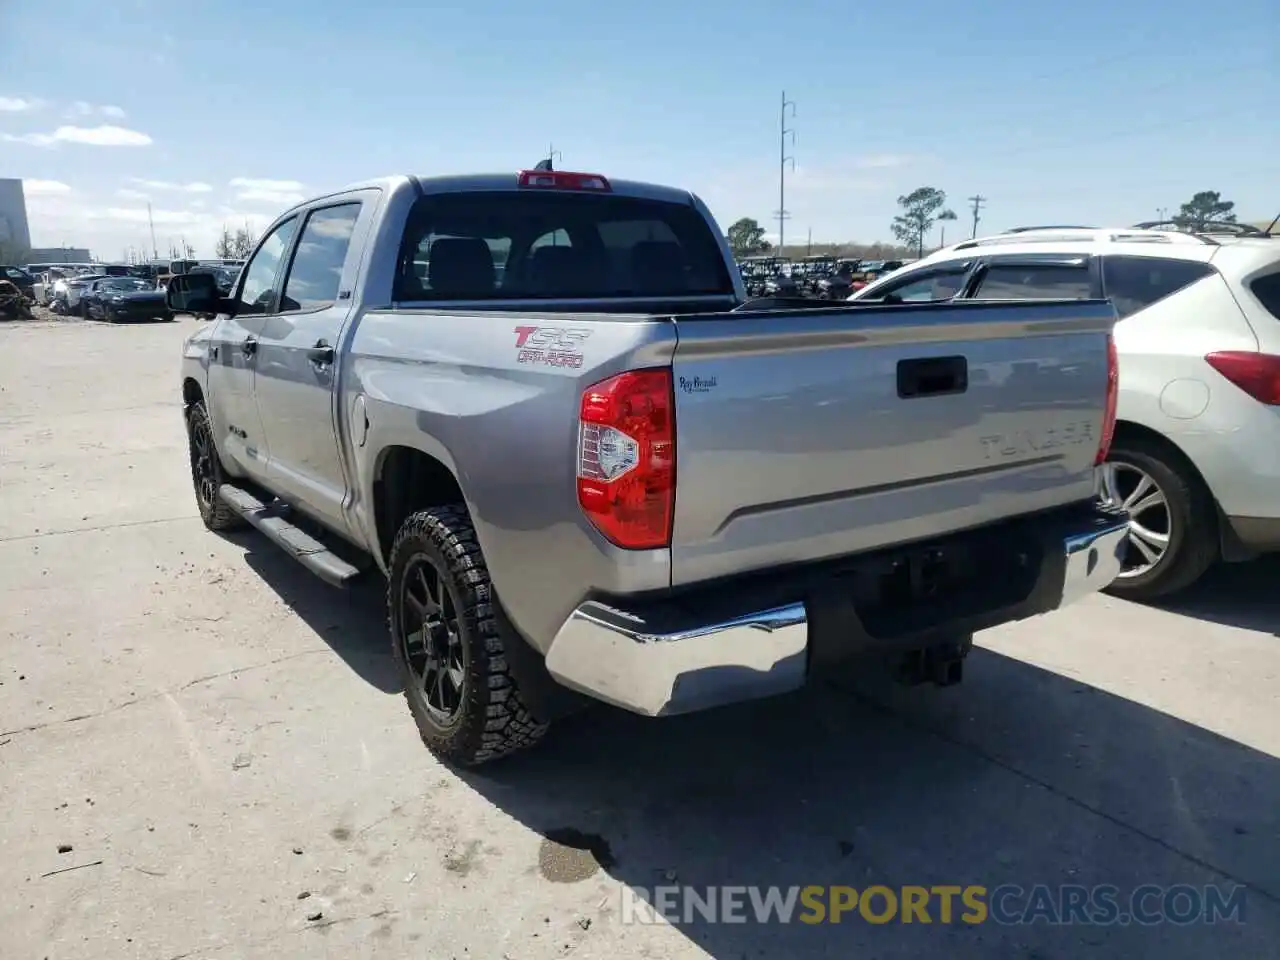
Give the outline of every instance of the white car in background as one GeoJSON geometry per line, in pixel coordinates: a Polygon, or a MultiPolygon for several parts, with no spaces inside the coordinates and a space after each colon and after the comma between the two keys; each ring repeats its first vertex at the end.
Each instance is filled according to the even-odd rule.
{"type": "Polygon", "coordinates": [[[1120,318],[1114,333],[1120,373],[1117,427],[1111,453],[1098,478],[1105,498],[1124,504],[1131,514],[1130,546],[1123,571],[1110,592],[1139,601],[1170,595],[1191,585],[1217,560],[1237,561],[1280,550],[1280,237],[1229,225],[1213,225],[1214,234],[1139,228],[1029,228],[963,242],[941,250],[856,292],[850,299],[935,300],[957,297],[980,299],[1109,297],[1120,318]]]}

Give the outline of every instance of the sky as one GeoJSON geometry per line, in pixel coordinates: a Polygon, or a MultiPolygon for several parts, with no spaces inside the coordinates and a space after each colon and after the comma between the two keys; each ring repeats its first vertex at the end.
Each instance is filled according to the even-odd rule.
{"type": "Polygon", "coordinates": [[[483,3],[331,0],[195,3],[63,0],[53,18],[41,3],[0,0],[0,177],[24,178],[34,245],[84,245],[106,260],[149,249],[148,201],[160,255],[184,240],[208,258],[222,226],[260,229],[301,198],[379,175],[502,171],[528,168],[554,148],[558,167],[683,186],[704,198],[723,227],[749,216],[777,235],[782,91],[795,104],[787,174],[787,241],[888,241],[898,197],[922,185],[942,189],[959,218],[952,236],[972,231],[969,196],[986,196],[979,233],[1042,223],[1124,225],[1172,212],[1199,190],[1218,190],[1250,221],[1280,214],[1280,21],[1275,0],[1234,0],[1214,9],[1190,0],[1078,0],[1071,4],[936,0],[867,8],[820,0],[589,3],[584,0],[487,0],[483,3]]]}

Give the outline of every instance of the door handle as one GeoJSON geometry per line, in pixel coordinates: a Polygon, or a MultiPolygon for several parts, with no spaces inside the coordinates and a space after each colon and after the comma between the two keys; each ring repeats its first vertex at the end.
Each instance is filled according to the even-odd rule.
{"type": "Polygon", "coordinates": [[[258,343],[255,337],[249,336],[242,342],[241,347],[242,353],[247,357],[256,354],[258,343]]]}
{"type": "Polygon", "coordinates": [[[899,360],[897,367],[898,397],[905,398],[940,396],[966,393],[968,385],[968,374],[967,359],[963,356],[942,357],[899,360]]]}
{"type": "Polygon", "coordinates": [[[335,356],[334,348],[329,344],[325,340],[321,339],[307,352],[311,363],[316,366],[326,366],[333,363],[335,356]]]}

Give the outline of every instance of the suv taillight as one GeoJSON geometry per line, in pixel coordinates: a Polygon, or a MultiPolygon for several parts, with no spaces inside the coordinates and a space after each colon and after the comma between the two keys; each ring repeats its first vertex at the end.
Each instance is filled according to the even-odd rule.
{"type": "Polygon", "coordinates": [[[1107,382],[1105,404],[1099,445],[1095,459],[1095,466],[1100,466],[1106,461],[1113,440],[1116,422],[1118,399],[1118,357],[1113,334],[1107,336],[1107,382]]]}
{"type": "Polygon", "coordinates": [[[580,406],[577,476],[577,500],[589,520],[611,543],[627,549],[650,549],[670,546],[675,494],[675,442],[673,377],[668,367],[626,372],[586,388],[580,406]]]}
{"type": "Polygon", "coordinates": [[[1246,351],[1225,351],[1208,354],[1204,359],[1224,377],[1257,401],[1269,405],[1280,405],[1280,356],[1246,351]]]}

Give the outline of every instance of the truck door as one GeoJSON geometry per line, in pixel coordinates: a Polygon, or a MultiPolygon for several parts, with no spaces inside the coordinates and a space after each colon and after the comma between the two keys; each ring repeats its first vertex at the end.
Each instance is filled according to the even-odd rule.
{"type": "Polygon", "coordinates": [[[290,248],[297,225],[297,217],[292,217],[275,226],[263,240],[246,266],[233,295],[236,305],[233,315],[218,317],[212,335],[208,381],[209,411],[220,451],[232,467],[256,480],[265,479],[268,460],[267,441],[254,396],[254,372],[258,343],[263,329],[276,307],[284,255],[290,248]]]}
{"type": "Polygon", "coordinates": [[[343,510],[348,488],[339,441],[337,384],[340,337],[351,313],[364,240],[375,211],[377,194],[364,192],[308,210],[294,252],[285,272],[278,313],[270,318],[259,337],[255,390],[270,452],[268,486],[281,497],[342,533],[349,527],[343,510]]]}

